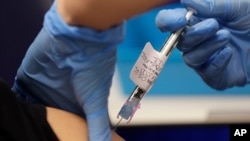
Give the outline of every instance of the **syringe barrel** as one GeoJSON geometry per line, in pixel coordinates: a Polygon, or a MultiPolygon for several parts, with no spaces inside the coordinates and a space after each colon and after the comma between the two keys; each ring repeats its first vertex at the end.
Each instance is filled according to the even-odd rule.
{"type": "MultiPolygon", "coordinates": [[[[153,83],[149,85],[151,86],[146,87],[146,90],[139,87],[138,84],[126,102],[122,107],[119,113],[118,112],[118,116],[120,116],[124,119],[129,120],[131,120],[136,110],[139,108],[141,99],[144,97],[144,96],[149,90],[152,87],[153,83]]],[[[163,45],[160,51],[160,54],[166,56],[166,60],[172,51],[175,46],[178,42],[179,38],[182,33],[184,28],[182,28],[171,34],[167,40],[163,45]]],[[[189,10],[186,16],[188,22],[194,12],[193,10],[189,10]]]]}

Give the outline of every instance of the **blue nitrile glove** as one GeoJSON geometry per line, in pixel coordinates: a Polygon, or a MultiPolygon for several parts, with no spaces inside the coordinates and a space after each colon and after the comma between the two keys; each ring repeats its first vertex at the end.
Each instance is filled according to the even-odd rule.
{"type": "Polygon", "coordinates": [[[86,117],[87,119],[89,136],[90,141],[111,141],[110,123],[108,115],[108,98],[116,61],[116,45],[121,42],[124,36],[124,28],[123,24],[109,29],[102,32],[96,31],[90,28],[70,26],[63,21],[56,10],[56,1],[51,8],[46,14],[43,28],[28,50],[16,76],[16,85],[14,85],[13,90],[23,94],[27,94],[27,97],[31,96],[44,104],[66,110],[86,117]]]}
{"type": "MultiPolygon", "coordinates": [[[[180,0],[185,7],[195,9],[197,13],[188,24],[191,25],[185,29],[185,33],[177,46],[179,50],[183,52],[183,58],[187,65],[194,69],[208,85],[216,89],[221,90],[235,86],[242,86],[250,82],[250,0],[180,0]]],[[[156,25],[163,31],[174,31],[187,24],[185,17],[185,9],[174,9],[176,10],[161,11],[156,18],[156,25]]]]}

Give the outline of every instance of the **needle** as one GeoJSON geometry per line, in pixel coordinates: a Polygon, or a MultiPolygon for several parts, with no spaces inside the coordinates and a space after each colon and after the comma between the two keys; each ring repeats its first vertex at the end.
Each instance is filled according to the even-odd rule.
{"type": "Polygon", "coordinates": [[[114,127],[113,130],[115,131],[117,129],[123,118],[122,117],[114,127]]]}

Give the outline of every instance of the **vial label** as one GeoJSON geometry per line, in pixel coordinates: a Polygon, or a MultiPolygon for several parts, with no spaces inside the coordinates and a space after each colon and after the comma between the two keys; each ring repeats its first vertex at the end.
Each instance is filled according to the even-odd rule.
{"type": "Polygon", "coordinates": [[[146,91],[148,91],[151,87],[152,85],[155,81],[162,69],[167,59],[167,57],[154,49],[149,41],[145,46],[135,64],[132,69],[130,73],[130,79],[137,85],[142,89],[143,89],[146,91]]]}

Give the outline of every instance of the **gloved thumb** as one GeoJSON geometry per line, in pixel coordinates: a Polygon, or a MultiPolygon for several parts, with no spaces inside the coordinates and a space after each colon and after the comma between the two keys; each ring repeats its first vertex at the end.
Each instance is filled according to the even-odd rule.
{"type": "Polygon", "coordinates": [[[228,1],[220,0],[181,0],[181,4],[185,6],[183,7],[195,9],[198,17],[209,18],[211,17],[218,18],[232,18],[233,13],[241,11],[242,7],[239,3],[239,1],[233,0],[226,0],[228,1]]]}
{"type": "Polygon", "coordinates": [[[155,21],[156,25],[162,32],[166,32],[170,31],[171,32],[175,31],[180,28],[185,26],[187,22],[185,16],[187,12],[187,10],[183,8],[178,8],[180,9],[165,9],[160,11],[157,15],[155,21]]]}

